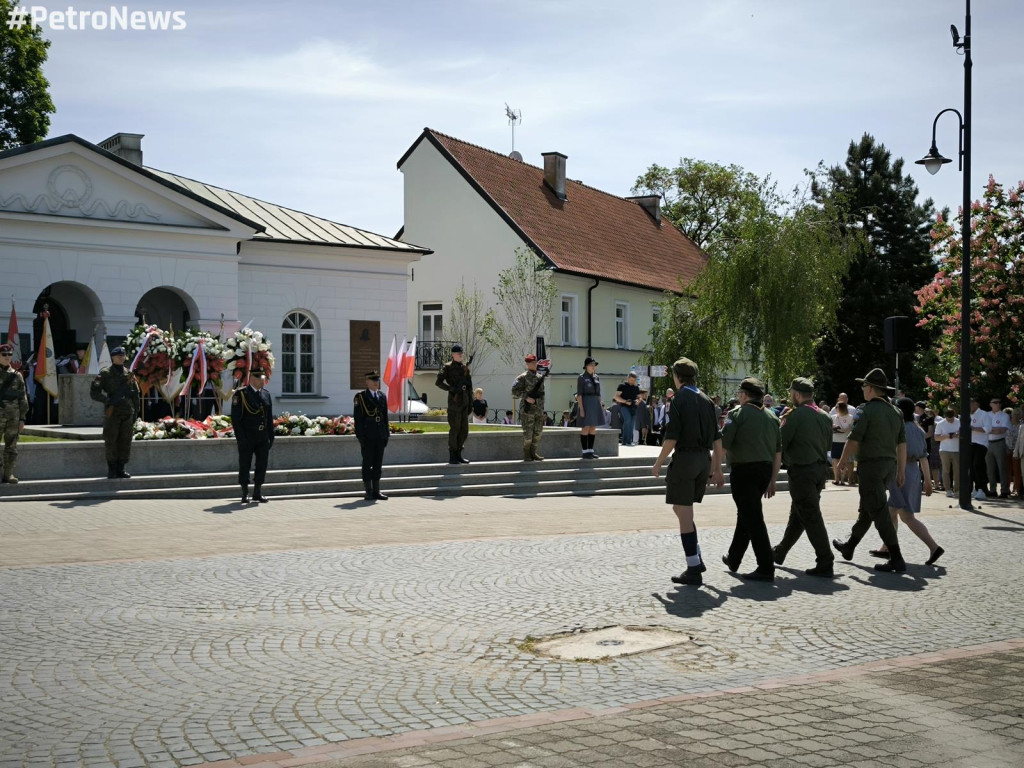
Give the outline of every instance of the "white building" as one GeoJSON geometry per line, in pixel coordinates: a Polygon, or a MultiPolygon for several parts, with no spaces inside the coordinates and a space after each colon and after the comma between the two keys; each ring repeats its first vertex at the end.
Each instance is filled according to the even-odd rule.
{"type": "Polygon", "coordinates": [[[410,266],[430,250],[143,166],[140,134],[117,134],[98,146],[71,134],[0,153],[0,269],[5,295],[13,294],[20,323],[22,351],[27,356],[38,338],[39,321],[31,321],[47,304],[58,357],[92,338],[114,344],[143,319],[165,328],[193,326],[212,332],[233,332],[246,322],[267,334],[278,362],[269,384],[278,410],[333,415],[351,412],[354,391],[363,387],[365,370],[383,365],[393,334],[404,335],[408,326],[406,293],[410,266]]]}
{"type": "MultiPolygon", "coordinates": [[[[558,288],[552,326],[544,336],[553,366],[546,390],[548,411],[568,408],[586,355],[597,358],[608,405],[616,387],[639,360],[648,343],[658,301],[680,290],[679,277],[689,282],[705,265],[708,257],[672,224],[662,220],[658,196],[621,198],[566,178],[566,155],[546,152],[539,167],[462,141],[427,128],[397,163],[404,176],[404,228],[398,235],[406,241],[427,243],[434,252],[411,266],[408,296],[409,333],[420,337],[415,385],[434,405],[444,405],[444,394],[432,386],[440,360],[446,358],[453,339],[444,334],[453,298],[460,285],[481,290],[492,302],[498,273],[513,264],[516,248],[530,247],[553,268],[558,288]]],[[[511,379],[523,369],[506,368],[492,355],[483,370],[474,370],[474,384],[484,387],[490,408],[511,408],[511,379]]]]}

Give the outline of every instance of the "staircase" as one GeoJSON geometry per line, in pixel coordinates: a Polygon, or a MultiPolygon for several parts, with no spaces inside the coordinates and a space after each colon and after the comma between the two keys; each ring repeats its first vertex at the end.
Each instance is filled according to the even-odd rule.
{"type": "MultiPolygon", "coordinates": [[[[385,466],[381,483],[382,491],[394,496],[514,496],[627,495],[662,495],[665,491],[664,468],[660,479],[650,475],[654,459],[649,456],[622,456],[594,460],[568,459],[549,459],[542,462],[503,461],[477,462],[468,465],[424,464],[385,466]]],[[[201,498],[206,499],[233,498],[239,495],[236,472],[212,472],[200,474],[141,475],[125,480],[90,479],[27,480],[15,485],[0,485],[0,498],[5,501],[28,500],[88,500],[114,498],[165,499],[201,498]]],[[[359,467],[269,470],[263,492],[269,497],[316,498],[320,497],[361,498],[364,492],[359,467]]],[[[776,485],[780,492],[788,489],[786,474],[783,470],[776,485]]],[[[728,493],[728,483],[720,490],[710,486],[707,493],[728,493]]]]}

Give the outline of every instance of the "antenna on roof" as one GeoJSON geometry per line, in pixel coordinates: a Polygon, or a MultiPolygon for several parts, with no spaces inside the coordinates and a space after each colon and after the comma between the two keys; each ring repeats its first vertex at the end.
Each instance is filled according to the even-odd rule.
{"type": "Polygon", "coordinates": [[[506,115],[512,128],[512,150],[509,156],[513,159],[521,161],[523,159],[521,154],[515,150],[514,144],[516,123],[522,121],[522,117],[521,110],[514,110],[505,102],[505,109],[506,115]]]}

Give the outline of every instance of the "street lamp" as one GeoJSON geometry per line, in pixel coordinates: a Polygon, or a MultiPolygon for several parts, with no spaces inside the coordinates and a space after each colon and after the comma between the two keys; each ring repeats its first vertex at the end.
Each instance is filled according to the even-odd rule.
{"type": "Polygon", "coordinates": [[[964,54],[964,108],[963,115],[956,109],[945,109],[938,113],[933,123],[932,145],[927,154],[915,163],[925,166],[929,173],[934,174],[945,164],[952,161],[938,152],[935,135],[938,118],[946,112],[954,112],[960,121],[960,144],[959,159],[963,177],[962,224],[961,318],[960,413],[961,421],[959,450],[960,454],[959,502],[962,509],[971,510],[971,436],[970,415],[971,277],[971,208],[970,185],[971,155],[971,75],[972,65],[970,39],[971,35],[970,0],[966,0],[965,33],[962,40],[955,26],[950,26],[954,48],[964,54]]]}

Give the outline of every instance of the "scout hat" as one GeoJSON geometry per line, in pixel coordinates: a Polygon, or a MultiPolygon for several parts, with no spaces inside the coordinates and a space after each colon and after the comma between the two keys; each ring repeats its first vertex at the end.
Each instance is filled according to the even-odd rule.
{"type": "Polygon", "coordinates": [[[461,344],[456,343],[452,345],[451,350],[452,353],[461,353],[463,352],[463,348],[461,344]]]}
{"type": "Polygon", "coordinates": [[[743,379],[739,386],[739,389],[750,395],[758,397],[764,396],[764,386],[762,382],[755,377],[748,377],[743,379]]]}
{"type": "Polygon", "coordinates": [[[367,373],[365,377],[367,380],[378,381],[380,380],[379,372],[375,370],[372,370],[367,373]]]}
{"type": "Polygon", "coordinates": [[[586,357],[584,363],[584,367],[585,367],[591,364],[598,365],[598,361],[592,357],[587,356],[589,357],[586,357]]]}
{"type": "Polygon", "coordinates": [[[110,352],[110,356],[125,355],[125,350],[123,346],[118,346],[111,350],[110,352]]]}
{"type": "Polygon", "coordinates": [[[673,372],[681,377],[696,377],[698,374],[698,365],[687,357],[681,357],[673,364],[673,372]]]}
{"type": "Polygon", "coordinates": [[[0,344],[0,354],[6,354],[10,355],[13,354],[13,345],[8,343],[3,343],[5,344],[0,344]]]}
{"type": "Polygon", "coordinates": [[[530,362],[536,362],[538,357],[534,354],[529,354],[525,356],[524,361],[525,362],[529,363],[530,362]]]}
{"type": "Polygon", "coordinates": [[[855,379],[856,382],[862,384],[868,384],[890,393],[895,393],[895,388],[888,386],[888,381],[884,372],[879,368],[874,368],[865,377],[855,379]]]}
{"type": "Polygon", "coordinates": [[[793,379],[790,388],[790,390],[807,394],[813,394],[814,390],[814,385],[812,380],[806,377],[798,377],[793,379]]]}

